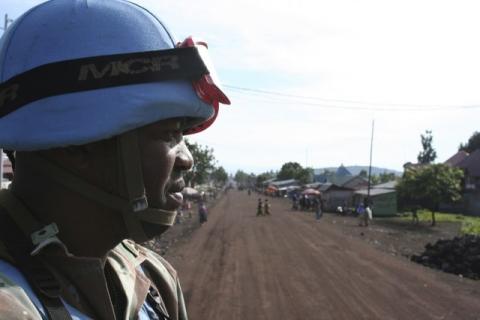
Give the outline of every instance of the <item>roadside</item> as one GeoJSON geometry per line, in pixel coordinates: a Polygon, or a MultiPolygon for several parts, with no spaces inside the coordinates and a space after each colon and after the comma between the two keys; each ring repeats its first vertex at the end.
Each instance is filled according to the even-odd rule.
{"type": "MultiPolygon", "coordinates": [[[[341,216],[334,213],[325,212],[320,222],[331,224],[340,230],[346,237],[356,239],[367,243],[379,250],[393,256],[398,256],[410,260],[411,256],[423,253],[427,244],[432,244],[439,240],[451,239],[457,236],[461,235],[462,223],[461,219],[446,221],[439,220],[435,227],[430,226],[430,222],[424,220],[415,225],[409,219],[399,217],[375,218],[367,228],[359,226],[359,218],[351,216],[341,216]]],[[[151,248],[162,255],[166,255],[170,249],[175,250],[177,246],[188,242],[191,233],[200,227],[196,203],[192,208],[192,216],[184,215],[179,223],[174,225],[164,234],[148,243],[151,248]]],[[[208,202],[209,211],[213,210],[224,194],[220,194],[217,198],[208,202]]],[[[290,209],[291,213],[308,216],[315,220],[314,212],[308,211],[295,211],[290,209]]],[[[276,201],[280,202],[285,209],[290,208],[290,202],[286,199],[272,198],[276,201]]]]}
{"type": "MultiPolygon", "coordinates": [[[[460,244],[465,233],[471,231],[478,233],[479,218],[452,214],[436,213],[437,221],[436,226],[431,227],[430,214],[431,213],[423,212],[419,214],[420,223],[413,224],[410,216],[397,217],[375,218],[367,228],[359,226],[359,218],[351,216],[341,216],[334,213],[327,213],[323,215],[321,223],[334,225],[346,238],[364,242],[377,249],[390,255],[406,259],[413,264],[419,263],[431,266],[447,282],[463,282],[465,274],[468,278],[478,279],[477,252],[479,247],[475,244],[472,253],[466,253],[467,247],[460,244]],[[450,244],[442,250],[431,250],[436,247],[437,242],[450,244]],[[466,268],[473,263],[474,269],[466,268]],[[430,255],[437,256],[430,259],[430,255]],[[416,262],[410,261],[413,257],[416,262]],[[469,275],[470,271],[474,273],[469,275]]],[[[305,215],[310,219],[314,220],[314,212],[296,211],[290,210],[298,214],[305,215]]],[[[285,198],[280,200],[288,207],[288,202],[285,198]]]]}
{"type": "Polygon", "coordinates": [[[475,299],[480,292],[480,282],[433,270],[412,262],[401,255],[382,252],[383,244],[395,243],[395,237],[399,237],[403,230],[391,230],[378,221],[369,229],[358,227],[356,218],[326,214],[318,223],[311,212],[305,213],[291,210],[288,202],[278,198],[271,198],[271,217],[256,217],[257,195],[249,197],[246,192],[233,191],[221,199],[210,215],[208,223],[192,232],[188,241],[176,242],[169,250],[166,258],[176,269],[182,282],[187,306],[191,319],[253,319],[257,320],[284,319],[399,319],[440,319],[449,320],[466,319],[479,320],[480,308],[475,299]],[[382,245],[375,245],[371,240],[376,241],[382,245]],[[382,241],[377,235],[385,236],[382,241]]]}
{"type": "MultiPolygon", "coordinates": [[[[432,227],[426,222],[422,222],[416,226],[407,220],[399,218],[375,218],[368,227],[358,227],[359,219],[351,216],[341,216],[331,213],[325,213],[323,222],[334,224],[340,229],[342,233],[351,238],[356,238],[366,242],[378,249],[391,255],[409,258],[415,254],[419,254],[424,251],[425,247],[428,243],[433,243],[440,239],[450,239],[456,236],[460,235],[461,226],[461,222],[438,222],[436,227],[432,227]]],[[[313,218],[313,213],[305,213],[313,218]]]]}

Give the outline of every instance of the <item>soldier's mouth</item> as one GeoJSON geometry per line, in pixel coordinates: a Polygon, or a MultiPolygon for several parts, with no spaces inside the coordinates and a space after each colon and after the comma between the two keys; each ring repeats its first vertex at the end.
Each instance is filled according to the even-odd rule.
{"type": "Polygon", "coordinates": [[[179,208],[183,203],[183,196],[181,192],[184,188],[185,187],[185,183],[183,179],[179,179],[170,185],[166,193],[166,207],[170,210],[175,210],[179,208]]]}
{"type": "Polygon", "coordinates": [[[183,203],[183,194],[182,196],[181,192],[176,192],[174,193],[167,193],[167,206],[172,209],[170,210],[175,210],[179,208],[183,203]]]}

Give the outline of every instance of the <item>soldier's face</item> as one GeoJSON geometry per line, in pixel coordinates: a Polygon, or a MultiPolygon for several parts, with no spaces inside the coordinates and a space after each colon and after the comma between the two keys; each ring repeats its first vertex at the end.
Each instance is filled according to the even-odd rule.
{"type": "Polygon", "coordinates": [[[180,130],[180,121],[175,119],[169,119],[157,122],[139,129],[139,142],[146,193],[150,207],[168,210],[175,210],[181,206],[183,201],[181,192],[185,185],[183,178],[183,173],[191,169],[193,162],[193,158],[184,141],[182,132],[180,130]]]}

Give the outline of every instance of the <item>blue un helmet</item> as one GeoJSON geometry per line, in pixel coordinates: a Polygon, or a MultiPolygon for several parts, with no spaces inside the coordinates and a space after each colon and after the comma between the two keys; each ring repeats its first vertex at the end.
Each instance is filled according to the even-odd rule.
{"type": "Polygon", "coordinates": [[[52,0],[35,7],[16,20],[5,33],[0,44],[0,148],[16,150],[36,150],[63,146],[83,144],[111,137],[135,128],[163,119],[178,117],[188,117],[194,120],[186,131],[214,117],[219,103],[230,103],[215,82],[214,71],[204,56],[205,46],[188,39],[178,46],[164,25],[151,13],[138,5],[119,0],[52,0]],[[205,91],[213,91],[213,97],[205,97],[205,91]]]}
{"type": "MultiPolygon", "coordinates": [[[[19,151],[30,151],[84,144],[118,136],[124,149],[119,151],[119,156],[124,158],[124,170],[135,168],[137,173],[141,172],[138,152],[128,152],[138,149],[138,140],[128,132],[163,119],[186,118],[182,131],[187,134],[205,130],[217,117],[219,103],[230,104],[220,87],[213,68],[208,58],[206,44],[189,38],[177,44],[161,21],[146,9],[124,0],[51,0],[33,8],[17,19],[6,31],[0,41],[0,148],[19,151]]],[[[174,213],[148,207],[141,175],[125,174],[132,181],[126,181],[129,200],[91,188],[88,183],[74,176],[60,182],[75,188],[86,196],[122,211],[133,233],[139,233],[139,221],[168,225],[173,222],[174,213]],[[163,219],[156,214],[152,210],[163,213],[163,219]]],[[[51,163],[43,163],[47,168],[58,171],[51,163]]]]}

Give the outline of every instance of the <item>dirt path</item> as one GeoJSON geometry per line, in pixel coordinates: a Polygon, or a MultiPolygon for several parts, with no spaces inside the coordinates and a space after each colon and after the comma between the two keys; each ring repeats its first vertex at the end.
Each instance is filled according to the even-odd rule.
{"type": "Polygon", "coordinates": [[[310,216],[290,211],[282,200],[271,200],[273,214],[269,217],[255,217],[257,196],[231,190],[210,214],[208,223],[194,232],[188,242],[183,243],[170,252],[167,258],[178,270],[185,294],[190,320],[323,319],[480,319],[479,283],[467,279],[462,282],[445,280],[446,275],[412,263],[402,258],[391,256],[355,239],[347,237],[335,226],[324,221],[315,222],[310,216]]]}

